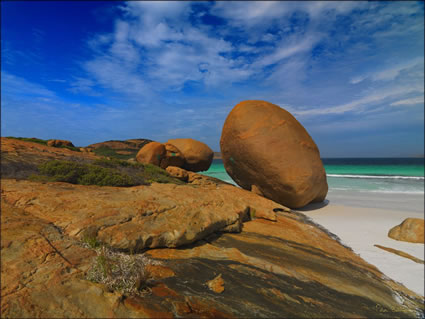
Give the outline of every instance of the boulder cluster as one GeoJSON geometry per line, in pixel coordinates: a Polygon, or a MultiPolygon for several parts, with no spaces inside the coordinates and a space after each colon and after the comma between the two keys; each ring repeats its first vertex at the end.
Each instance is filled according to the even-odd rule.
{"type": "Polygon", "coordinates": [[[146,164],[153,164],[164,169],[171,167],[182,168],[189,171],[196,172],[208,170],[212,162],[214,153],[205,143],[189,138],[181,138],[179,139],[171,139],[165,143],[151,142],[142,147],[136,156],[136,161],[146,164]]]}
{"type": "MultiPolygon", "coordinates": [[[[269,102],[258,100],[248,100],[241,102],[234,107],[225,120],[220,141],[221,155],[225,169],[232,179],[242,188],[291,208],[299,208],[311,203],[324,201],[328,192],[328,188],[325,169],[321,160],[319,149],[304,127],[287,111],[269,102]]],[[[189,138],[169,139],[166,143],[152,142],[142,147],[136,157],[137,162],[155,164],[184,180],[188,177],[177,169],[181,168],[193,172],[205,171],[210,167],[214,153],[205,143],[189,138]]]]}

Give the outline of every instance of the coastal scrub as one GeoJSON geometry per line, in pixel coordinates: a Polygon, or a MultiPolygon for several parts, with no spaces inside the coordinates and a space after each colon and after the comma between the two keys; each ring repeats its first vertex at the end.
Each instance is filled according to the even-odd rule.
{"type": "Polygon", "coordinates": [[[66,182],[74,184],[86,185],[109,186],[118,186],[123,187],[141,185],[148,185],[153,182],[164,183],[185,184],[177,178],[172,177],[164,170],[153,165],[146,165],[138,163],[133,163],[116,159],[98,159],[90,164],[68,161],[54,160],[48,161],[38,166],[39,175],[34,174],[29,177],[30,180],[48,182],[66,182]]]}

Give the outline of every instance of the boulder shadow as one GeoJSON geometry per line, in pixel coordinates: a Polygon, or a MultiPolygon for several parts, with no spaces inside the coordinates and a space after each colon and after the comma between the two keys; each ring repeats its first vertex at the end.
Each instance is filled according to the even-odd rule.
{"type": "Polygon", "coordinates": [[[295,209],[297,211],[312,211],[317,210],[326,206],[329,204],[329,200],[327,199],[326,198],[323,202],[313,203],[311,203],[303,207],[295,209]]]}

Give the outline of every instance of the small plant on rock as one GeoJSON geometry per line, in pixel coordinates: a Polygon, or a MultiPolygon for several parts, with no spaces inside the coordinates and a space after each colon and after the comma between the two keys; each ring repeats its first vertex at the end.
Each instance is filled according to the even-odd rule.
{"type": "Polygon", "coordinates": [[[131,255],[114,251],[106,246],[102,246],[96,249],[97,256],[94,263],[88,272],[87,279],[93,282],[104,284],[110,291],[119,291],[124,294],[128,295],[141,294],[148,289],[147,283],[150,278],[150,274],[145,267],[150,264],[160,264],[160,262],[152,260],[141,254],[137,254],[131,255]]]}

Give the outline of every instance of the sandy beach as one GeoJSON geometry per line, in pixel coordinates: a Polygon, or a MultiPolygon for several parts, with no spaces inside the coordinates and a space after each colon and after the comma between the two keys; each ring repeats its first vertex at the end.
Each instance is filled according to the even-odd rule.
{"type": "Polygon", "coordinates": [[[401,223],[407,217],[424,218],[424,194],[393,194],[337,191],[333,191],[328,194],[325,204],[313,204],[308,206],[300,211],[338,236],[344,244],[350,247],[365,260],[374,265],[386,275],[396,281],[401,283],[411,290],[424,296],[424,265],[383,250],[374,246],[375,244],[403,251],[424,261],[424,244],[411,243],[393,240],[387,236],[388,231],[393,227],[401,223]]]}

